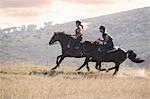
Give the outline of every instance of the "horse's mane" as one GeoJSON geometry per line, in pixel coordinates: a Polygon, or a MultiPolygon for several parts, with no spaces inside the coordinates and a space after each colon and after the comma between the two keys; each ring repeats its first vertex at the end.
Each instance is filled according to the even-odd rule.
{"type": "Polygon", "coordinates": [[[94,41],[84,41],[83,44],[87,44],[94,45],[100,45],[98,44],[94,41]]]}
{"type": "Polygon", "coordinates": [[[71,34],[68,34],[64,32],[54,32],[57,34],[66,36],[71,37],[71,34]]]}

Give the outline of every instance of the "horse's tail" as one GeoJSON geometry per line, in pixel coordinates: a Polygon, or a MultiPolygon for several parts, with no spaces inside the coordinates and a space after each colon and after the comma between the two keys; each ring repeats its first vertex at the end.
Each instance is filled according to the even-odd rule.
{"type": "Polygon", "coordinates": [[[133,62],[137,63],[141,63],[145,61],[146,60],[140,59],[142,58],[137,58],[137,56],[135,52],[131,50],[128,50],[127,53],[129,59],[133,62]]]}

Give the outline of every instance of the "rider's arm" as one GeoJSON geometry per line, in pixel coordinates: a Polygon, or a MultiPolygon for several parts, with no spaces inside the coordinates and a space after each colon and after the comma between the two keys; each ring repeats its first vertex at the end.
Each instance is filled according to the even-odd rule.
{"type": "Polygon", "coordinates": [[[98,41],[103,42],[101,43],[106,44],[109,39],[109,38],[107,34],[104,39],[103,37],[103,40],[99,38],[98,41]]]}
{"type": "Polygon", "coordinates": [[[77,34],[79,35],[75,35],[78,37],[84,35],[82,34],[77,34]]]}
{"type": "Polygon", "coordinates": [[[95,41],[95,43],[102,44],[103,44],[103,40],[99,38],[95,41]]]}
{"type": "Polygon", "coordinates": [[[107,35],[106,35],[103,41],[105,43],[109,40],[109,36],[107,35]]]}

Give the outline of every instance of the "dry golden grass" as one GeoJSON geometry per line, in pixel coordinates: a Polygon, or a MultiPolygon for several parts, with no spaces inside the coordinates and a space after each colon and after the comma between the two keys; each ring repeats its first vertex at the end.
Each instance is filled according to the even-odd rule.
{"type": "Polygon", "coordinates": [[[149,70],[147,70],[136,68],[121,68],[117,75],[113,77],[112,74],[114,72],[107,73],[94,71],[94,68],[92,68],[92,72],[85,72],[85,70],[82,71],[84,72],[75,72],[75,67],[71,67],[67,66],[62,67],[55,72],[50,72],[50,74],[43,75],[43,70],[44,72],[49,69],[47,66],[37,66],[31,65],[27,65],[3,66],[0,67],[0,99],[150,99],[150,74],[149,70]],[[32,71],[35,71],[35,76],[34,74],[32,71]]]}

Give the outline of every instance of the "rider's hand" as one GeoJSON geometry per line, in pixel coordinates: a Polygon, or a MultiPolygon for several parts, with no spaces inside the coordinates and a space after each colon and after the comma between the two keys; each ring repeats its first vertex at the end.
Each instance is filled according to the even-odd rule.
{"type": "Polygon", "coordinates": [[[95,41],[92,43],[96,44],[99,44],[99,41],[95,41]]]}
{"type": "Polygon", "coordinates": [[[80,43],[84,43],[86,41],[80,41],[80,43]]]}
{"type": "Polygon", "coordinates": [[[77,39],[77,36],[73,36],[72,35],[73,39],[77,39]]]}

